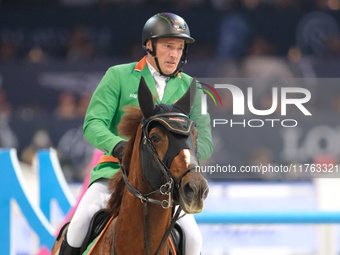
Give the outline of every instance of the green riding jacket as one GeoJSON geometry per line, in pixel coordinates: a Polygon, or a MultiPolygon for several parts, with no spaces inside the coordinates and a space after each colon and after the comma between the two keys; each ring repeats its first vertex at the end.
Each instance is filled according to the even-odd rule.
{"type": "MultiPolygon", "coordinates": [[[[137,92],[141,76],[144,77],[153,95],[158,96],[154,79],[148,68],[145,56],[141,61],[132,63],[114,66],[109,68],[93,94],[85,117],[83,129],[84,136],[87,141],[100,150],[106,155],[111,155],[116,144],[125,139],[118,135],[117,127],[124,112],[123,107],[129,105],[138,105],[138,101],[137,92]]],[[[197,123],[197,128],[199,133],[198,142],[199,161],[207,160],[212,155],[213,149],[210,120],[209,114],[201,115],[201,94],[203,93],[201,89],[197,89],[195,101],[189,118],[197,123]]],[[[169,79],[167,83],[162,101],[158,99],[155,103],[173,104],[186,92],[189,87],[192,78],[186,74],[181,73],[177,77],[169,79]]],[[[111,178],[119,169],[118,163],[105,162],[97,164],[91,172],[90,186],[96,180],[102,178],[111,178]]]]}

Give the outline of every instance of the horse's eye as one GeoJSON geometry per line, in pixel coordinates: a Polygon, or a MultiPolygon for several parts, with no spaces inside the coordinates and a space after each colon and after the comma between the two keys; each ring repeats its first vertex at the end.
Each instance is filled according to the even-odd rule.
{"type": "Polygon", "coordinates": [[[160,135],[158,134],[152,134],[150,137],[151,141],[154,143],[159,143],[162,139],[160,135]]]}

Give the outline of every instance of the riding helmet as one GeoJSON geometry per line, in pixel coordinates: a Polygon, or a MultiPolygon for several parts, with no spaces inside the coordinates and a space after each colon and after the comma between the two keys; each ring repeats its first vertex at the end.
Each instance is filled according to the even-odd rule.
{"type": "Polygon", "coordinates": [[[172,13],[160,13],[151,17],[145,24],[143,29],[142,38],[142,44],[146,46],[146,42],[148,39],[161,38],[179,38],[185,40],[185,42],[189,44],[196,41],[190,36],[190,31],[188,26],[184,19],[177,15],[172,13]]]}

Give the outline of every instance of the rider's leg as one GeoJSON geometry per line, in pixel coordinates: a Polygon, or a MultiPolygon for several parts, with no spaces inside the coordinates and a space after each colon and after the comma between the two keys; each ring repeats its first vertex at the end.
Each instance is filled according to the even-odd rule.
{"type": "Polygon", "coordinates": [[[194,217],[192,214],[186,214],[186,215],[178,220],[179,223],[185,234],[186,239],[185,240],[185,254],[188,255],[198,255],[201,253],[202,243],[202,236],[199,229],[194,217]]]}
{"type": "Polygon", "coordinates": [[[63,240],[63,244],[75,249],[80,248],[84,240],[87,233],[90,221],[94,214],[106,206],[106,203],[110,196],[108,189],[108,184],[104,181],[96,181],[90,186],[82,198],[71,221],[66,235],[66,239],[63,240]]]}

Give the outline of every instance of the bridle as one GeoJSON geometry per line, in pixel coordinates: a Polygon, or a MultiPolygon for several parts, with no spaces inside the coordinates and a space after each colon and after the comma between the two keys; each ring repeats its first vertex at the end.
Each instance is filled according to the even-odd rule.
{"type": "Polygon", "coordinates": [[[191,130],[196,124],[195,122],[189,119],[187,115],[180,113],[161,113],[153,116],[147,119],[142,119],[140,147],[141,161],[141,167],[145,181],[149,180],[145,177],[146,171],[157,171],[159,175],[157,179],[162,181],[159,183],[147,183],[155,190],[147,194],[143,194],[130,184],[128,180],[128,175],[126,170],[120,163],[124,181],[128,190],[136,197],[139,198],[143,205],[145,242],[147,251],[147,255],[151,255],[150,232],[148,214],[148,203],[159,204],[162,208],[167,209],[172,205],[174,209],[178,205],[176,212],[172,216],[170,224],[164,235],[156,253],[158,255],[161,251],[182,210],[182,209],[179,205],[179,191],[183,177],[197,167],[195,165],[188,168],[177,178],[171,173],[170,168],[171,162],[165,163],[159,156],[149,137],[149,132],[150,124],[156,122],[166,128],[169,141],[169,145],[168,150],[179,150],[171,147],[170,140],[180,136],[186,141],[182,148],[187,147],[194,149],[196,158],[197,160],[197,146],[192,145],[191,134],[191,130]],[[169,199],[161,200],[155,199],[150,197],[157,194],[166,195],[169,199]],[[156,169],[146,169],[145,165],[156,169]],[[142,159],[144,157],[148,157],[147,161],[142,159]],[[168,136],[170,132],[174,136],[168,136]]]}

